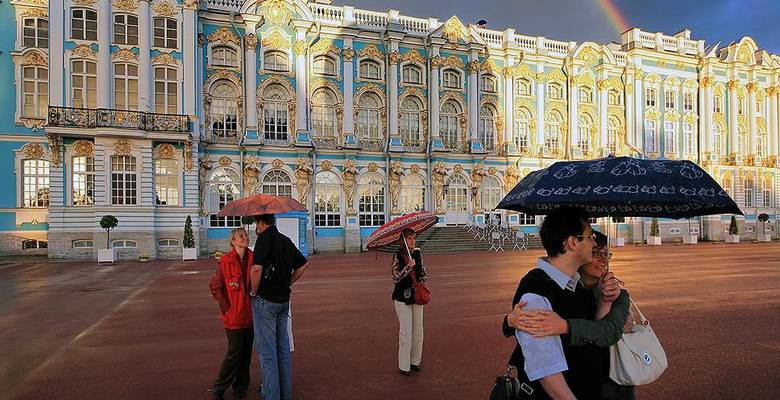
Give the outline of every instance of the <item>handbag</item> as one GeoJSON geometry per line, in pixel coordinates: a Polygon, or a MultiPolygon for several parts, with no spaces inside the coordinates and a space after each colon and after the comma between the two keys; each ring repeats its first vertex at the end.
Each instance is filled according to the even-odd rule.
{"type": "Polygon", "coordinates": [[[413,284],[414,299],[416,304],[421,305],[425,305],[429,303],[431,299],[431,292],[426,282],[418,282],[415,276],[416,272],[414,269],[408,273],[411,277],[413,284]]]}
{"type": "Polygon", "coordinates": [[[668,365],[666,354],[650,324],[634,302],[630,300],[631,306],[636,312],[629,315],[629,321],[632,326],[630,333],[624,333],[619,341],[610,347],[610,378],[615,382],[621,385],[629,385],[633,386],[647,384],[653,382],[664,372],[668,365]]]}
{"type": "Polygon", "coordinates": [[[513,366],[508,366],[507,372],[503,376],[499,376],[495,378],[494,384],[490,394],[489,400],[514,400],[531,399],[534,389],[526,383],[522,383],[515,377],[511,373],[513,366]]]}

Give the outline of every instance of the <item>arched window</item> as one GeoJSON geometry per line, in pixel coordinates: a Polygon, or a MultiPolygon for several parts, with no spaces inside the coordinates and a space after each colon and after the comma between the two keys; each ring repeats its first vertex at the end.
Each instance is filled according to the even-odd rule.
{"type": "Polygon", "coordinates": [[[407,213],[424,210],[425,206],[425,183],[423,178],[419,174],[413,173],[412,174],[401,176],[401,196],[400,194],[401,210],[405,213],[407,213]]]}
{"type": "Polygon", "coordinates": [[[459,116],[460,110],[458,105],[455,101],[449,100],[442,105],[440,115],[440,129],[441,137],[444,143],[445,147],[453,149],[458,147],[460,140],[460,135],[459,116]]]}
{"type": "Polygon", "coordinates": [[[744,182],[744,205],[747,207],[755,207],[755,202],[754,200],[755,196],[755,183],[753,175],[746,175],[744,182]]]}
{"type": "Polygon", "coordinates": [[[289,67],[288,68],[289,63],[288,58],[286,54],[280,51],[268,51],[264,53],[264,69],[272,71],[282,71],[280,72],[288,71],[289,67]]]}
{"type": "Polygon", "coordinates": [[[155,67],[154,72],[155,82],[154,80],[155,100],[155,112],[165,114],[176,114],[178,110],[178,72],[176,68],[168,67],[155,67]]]}
{"type": "Polygon", "coordinates": [[[238,115],[237,90],[233,84],[225,81],[219,81],[213,87],[211,93],[212,134],[218,137],[227,138],[232,138],[236,137],[238,126],[238,115]]]}
{"type": "Polygon", "coordinates": [[[410,96],[405,98],[401,104],[400,111],[400,119],[399,123],[402,141],[409,146],[415,146],[419,144],[421,139],[421,126],[422,104],[418,98],[410,96]]]}
{"type": "Polygon", "coordinates": [[[375,93],[367,92],[360,96],[357,106],[357,135],[359,140],[378,140],[381,136],[381,127],[380,118],[381,100],[375,93]]]}
{"type": "Polygon", "coordinates": [[[88,108],[92,109],[96,108],[96,95],[97,79],[96,64],[94,61],[82,60],[73,60],[71,63],[71,80],[72,106],[78,108],[88,108]]]}
{"type": "Polygon", "coordinates": [[[384,185],[381,175],[374,173],[370,173],[361,177],[359,184],[359,225],[362,227],[368,227],[381,226],[385,222],[384,209],[384,185]]]}
{"type": "Polygon", "coordinates": [[[547,84],[547,97],[551,99],[559,99],[557,100],[563,99],[563,92],[562,87],[559,83],[553,82],[547,84]]]}
{"type": "Polygon", "coordinates": [[[756,149],[756,156],[759,158],[763,158],[765,153],[764,149],[766,141],[765,139],[766,137],[766,133],[764,130],[760,129],[757,134],[756,139],[755,145],[756,149]]]}
{"type": "Polygon", "coordinates": [[[22,164],[22,207],[49,207],[49,192],[50,188],[49,173],[49,161],[38,159],[23,159],[22,164]]]}
{"type": "Polygon", "coordinates": [[[657,124],[655,120],[645,120],[646,140],[646,145],[645,147],[648,152],[657,152],[658,147],[657,136],[657,124]]]}
{"type": "Polygon", "coordinates": [[[178,38],[177,34],[178,28],[178,23],[176,19],[168,18],[156,17],[153,22],[154,24],[154,47],[177,48],[178,38]]]}
{"type": "Polygon", "coordinates": [[[730,196],[732,195],[732,182],[730,178],[727,177],[723,179],[723,181],[722,186],[725,192],[730,196]]]}
{"type": "Polygon", "coordinates": [[[591,118],[586,114],[581,114],[578,120],[578,145],[581,152],[584,156],[590,152],[591,144],[590,131],[593,126],[593,122],[591,118]]]}
{"type": "Polygon", "coordinates": [[[516,85],[516,89],[515,90],[517,95],[522,96],[531,96],[531,87],[532,89],[531,83],[528,79],[520,78],[515,81],[516,85]]]}
{"type": "Polygon", "coordinates": [[[615,90],[610,90],[608,93],[608,105],[614,106],[618,106],[622,105],[622,98],[621,93],[615,90]]]}
{"type": "Polygon", "coordinates": [[[238,67],[238,58],[236,50],[234,48],[227,46],[214,46],[211,51],[212,56],[211,60],[212,64],[217,66],[238,67]]]}
{"type": "Polygon", "coordinates": [[[673,91],[669,90],[665,92],[665,108],[668,109],[672,109],[676,107],[676,93],[673,91]]]}
{"type": "Polygon", "coordinates": [[[593,103],[593,94],[592,90],[588,87],[579,87],[578,90],[578,94],[579,102],[582,103],[593,103]]]}
{"type": "Polygon", "coordinates": [[[684,94],[684,111],[686,112],[690,112],[694,110],[694,97],[693,93],[688,92],[684,94]]]}
{"type": "Polygon", "coordinates": [[[381,80],[382,76],[381,68],[380,64],[376,61],[368,59],[360,61],[359,71],[359,75],[362,79],[381,80]]]}
{"type": "Polygon", "coordinates": [[[547,120],[544,141],[544,148],[546,152],[552,152],[560,149],[560,145],[562,134],[561,128],[563,119],[558,112],[552,112],[547,120]]]}
{"type": "Polygon", "coordinates": [[[113,30],[114,28],[113,42],[114,44],[127,45],[138,45],[138,19],[136,16],[127,14],[114,14],[114,23],[113,30]]]}
{"type": "Polygon", "coordinates": [[[738,128],[737,144],[736,153],[738,154],[747,155],[748,151],[747,145],[748,143],[747,129],[743,126],[741,124],[738,128]]]}
{"type": "Polygon", "coordinates": [[[460,174],[453,174],[448,180],[448,185],[446,195],[446,211],[464,212],[467,211],[468,203],[468,187],[467,180],[460,174]]]}
{"type": "Polygon", "coordinates": [[[270,171],[264,176],[261,189],[263,194],[278,196],[292,197],[292,184],[290,176],[283,170],[274,169],[270,171]]]}
{"type": "Polygon", "coordinates": [[[76,9],[72,9],[71,14],[71,39],[97,41],[97,14],[94,10],[76,9]]]}
{"type": "Polygon", "coordinates": [[[315,218],[315,226],[322,227],[333,227],[340,226],[340,214],[341,188],[338,176],[334,173],[330,171],[321,171],[316,176],[315,218]]]}
{"type": "Polygon", "coordinates": [[[648,107],[655,107],[657,103],[656,94],[656,90],[653,88],[646,88],[645,91],[645,106],[648,107]]]}
{"type": "Polygon", "coordinates": [[[519,151],[524,151],[530,149],[530,139],[532,134],[530,126],[531,120],[531,114],[526,108],[520,108],[516,114],[515,129],[515,135],[516,145],[519,151]]]}
{"type": "Polygon", "coordinates": [[[211,212],[209,219],[210,227],[239,227],[241,224],[241,217],[236,216],[218,217],[217,214],[226,204],[236,199],[240,196],[240,187],[239,189],[240,180],[238,175],[234,170],[227,168],[219,168],[213,172],[208,184],[209,190],[209,208],[211,212]]]}
{"type": "Polygon", "coordinates": [[[502,190],[501,183],[496,177],[486,176],[483,180],[482,185],[481,196],[482,208],[485,210],[494,210],[502,198],[502,190]]]}
{"type": "Polygon", "coordinates": [[[693,129],[693,125],[689,123],[684,123],[683,126],[684,145],[685,149],[685,153],[690,155],[695,153],[695,139],[693,129]]]}
{"type": "Polygon", "coordinates": [[[772,176],[766,176],[762,187],[763,207],[772,207],[773,201],[773,189],[772,191],[773,185],[772,176]]]}
{"type": "Polygon", "coordinates": [[[337,75],[337,70],[336,61],[332,58],[328,56],[324,55],[320,55],[314,58],[313,69],[314,73],[321,75],[333,76],[337,75]]]}
{"type": "Polygon", "coordinates": [[[461,82],[461,74],[457,70],[449,68],[451,69],[445,69],[442,74],[442,83],[443,87],[447,88],[458,89],[462,87],[461,82]]]}
{"type": "Polygon", "coordinates": [[[723,108],[723,97],[721,96],[714,96],[713,105],[713,112],[717,113],[721,113],[723,108]]]}
{"type": "Polygon", "coordinates": [[[116,109],[134,111],[138,110],[138,66],[134,64],[122,63],[118,63],[114,65],[114,97],[115,103],[114,105],[116,109]]]}
{"type": "Polygon", "coordinates": [[[498,92],[498,85],[497,80],[495,76],[489,74],[481,75],[480,83],[480,87],[483,92],[495,93],[498,92]]]}
{"type": "Polygon", "coordinates": [[[48,49],[49,33],[48,20],[44,18],[24,18],[23,23],[23,46],[27,48],[39,48],[48,49]]]}
{"type": "Polygon", "coordinates": [[[287,91],[284,87],[274,84],[268,86],[263,93],[263,127],[264,139],[269,140],[277,140],[286,141],[288,138],[288,102],[289,100],[287,91]]]}
{"type": "Polygon", "coordinates": [[[492,107],[485,105],[480,108],[479,132],[480,138],[485,149],[491,152],[495,147],[495,138],[496,134],[495,121],[495,112],[492,107]]]}
{"type": "Polygon", "coordinates": [[[72,206],[85,206],[94,204],[95,180],[94,158],[91,156],[76,156],[72,158],[72,206]]]}
{"type": "Polygon", "coordinates": [[[312,127],[315,138],[322,139],[330,138],[332,141],[336,136],[336,121],[335,106],[336,104],[335,97],[330,90],[324,89],[318,89],[312,97],[312,127]]]}
{"type": "Polygon", "coordinates": [[[22,116],[26,118],[44,119],[47,115],[48,103],[48,69],[40,66],[22,66],[22,116]]]}
{"type": "Polygon", "coordinates": [[[666,121],[664,124],[665,153],[669,154],[673,154],[677,152],[676,139],[676,124],[673,122],[666,121]]]}
{"type": "Polygon", "coordinates": [[[620,122],[615,118],[610,118],[608,122],[607,142],[607,146],[611,154],[617,154],[619,145],[619,136],[620,122]]]}
{"type": "Polygon", "coordinates": [[[412,64],[405,64],[402,69],[402,83],[409,84],[423,84],[422,75],[422,70],[419,66],[412,64]]]}
{"type": "Polygon", "coordinates": [[[764,103],[762,99],[757,99],[755,103],[755,110],[758,115],[762,115],[764,107],[763,104],[764,103]]]}
{"type": "Polygon", "coordinates": [[[737,101],[737,109],[738,115],[744,115],[745,113],[745,101],[743,98],[739,98],[737,101]]]}
{"type": "Polygon", "coordinates": [[[114,155],[110,157],[111,163],[111,205],[137,205],[138,191],[137,183],[138,179],[136,158],[128,155],[114,155]]]}
{"type": "Polygon", "coordinates": [[[724,149],[723,142],[724,134],[723,136],[724,128],[719,124],[715,124],[714,128],[713,143],[713,150],[716,155],[720,156],[724,156],[724,149]]]}

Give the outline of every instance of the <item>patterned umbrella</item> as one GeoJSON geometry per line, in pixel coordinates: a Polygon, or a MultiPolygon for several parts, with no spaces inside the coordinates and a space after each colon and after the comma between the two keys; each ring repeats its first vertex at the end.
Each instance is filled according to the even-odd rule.
{"type": "Polygon", "coordinates": [[[277,214],[292,211],[306,211],[306,208],[299,202],[291,197],[283,196],[277,196],[261,194],[255,195],[230,202],[223,207],[216,216],[222,217],[227,216],[250,216],[266,214],[277,214]]]}
{"type": "Polygon", "coordinates": [[[737,205],[716,181],[695,163],[685,160],[651,160],[626,157],[609,157],[595,160],[557,162],[545,169],[534,171],[521,180],[499,204],[497,208],[518,211],[528,214],[546,214],[551,210],[561,206],[576,206],[585,208],[591,217],[640,217],[687,218],[704,215],[723,214],[742,214],[737,205]]]}
{"type": "Polygon", "coordinates": [[[434,214],[427,211],[421,211],[402,216],[394,219],[381,226],[368,237],[367,249],[377,249],[389,245],[398,240],[402,231],[410,229],[419,234],[433,226],[437,223],[438,217],[434,214]]]}

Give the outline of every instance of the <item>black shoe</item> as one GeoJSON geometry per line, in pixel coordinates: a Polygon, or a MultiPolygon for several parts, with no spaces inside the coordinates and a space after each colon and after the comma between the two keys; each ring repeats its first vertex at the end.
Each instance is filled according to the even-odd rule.
{"type": "Polygon", "coordinates": [[[407,371],[401,370],[399,368],[400,373],[406,376],[410,376],[412,373],[411,371],[407,371]]]}
{"type": "Polygon", "coordinates": [[[234,390],[233,393],[235,398],[238,399],[244,399],[246,396],[246,390],[234,390]]]}
{"type": "Polygon", "coordinates": [[[214,400],[224,400],[224,392],[218,391],[216,391],[212,389],[211,392],[214,400]]]}
{"type": "Polygon", "coordinates": [[[421,372],[421,367],[418,365],[413,365],[412,363],[411,368],[411,370],[417,372],[421,372]]]}

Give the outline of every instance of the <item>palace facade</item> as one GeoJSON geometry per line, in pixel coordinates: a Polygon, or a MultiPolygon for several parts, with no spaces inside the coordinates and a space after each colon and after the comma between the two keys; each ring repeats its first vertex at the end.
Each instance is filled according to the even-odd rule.
{"type": "MultiPolygon", "coordinates": [[[[746,238],[755,237],[757,214],[769,213],[771,230],[778,216],[780,56],[764,52],[749,36],[724,46],[709,46],[686,29],[673,35],[631,29],[622,34],[619,43],[565,42],[503,30],[482,29],[453,17],[445,21],[330,5],[328,0],[13,0],[0,2],[0,83],[4,113],[0,114],[0,213],[0,253],[48,253],[49,257],[93,259],[108,239],[98,223],[104,215],[116,215],[120,225],[110,236],[121,257],[180,257],[185,217],[192,216],[198,246],[203,253],[227,248],[227,232],[242,221],[215,215],[226,202],[256,193],[294,196],[309,208],[308,247],[320,251],[359,251],[372,230],[392,217],[422,209],[436,211],[442,224],[480,222],[494,214],[504,222],[534,232],[540,218],[493,209],[499,201],[525,174],[559,160],[592,158],[613,154],[660,159],[689,159],[701,164],[735,199],[746,214],[738,220],[746,238]]],[[[691,230],[705,239],[720,239],[731,216],[713,216],[691,221],[661,221],[662,236],[671,239],[691,230]]],[[[649,226],[647,219],[630,218],[616,228],[628,242],[644,240],[649,226]]]]}

